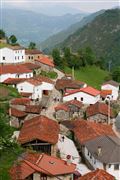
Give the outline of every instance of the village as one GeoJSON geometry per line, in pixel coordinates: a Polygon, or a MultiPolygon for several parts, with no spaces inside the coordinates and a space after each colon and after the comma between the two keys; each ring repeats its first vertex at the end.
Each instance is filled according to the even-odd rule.
{"type": "Polygon", "coordinates": [[[10,99],[9,104],[8,117],[9,115],[9,125],[16,129],[12,135],[11,139],[19,144],[24,149],[24,153],[19,156],[9,170],[11,180],[47,180],[51,179],[68,180],[91,180],[93,179],[120,180],[120,111],[116,114],[113,109],[113,105],[120,104],[120,84],[112,80],[107,81],[101,84],[101,89],[99,90],[89,85],[85,82],[75,80],[74,73],[66,74],[56,68],[53,58],[46,55],[37,49],[26,49],[20,46],[9,46],[0,49],[0,84],[10,87],[16,88],[21,97],[10,99]],[[55,72],[57,75],[53,80],[40,72],[47,72],[45,73],[55,72]]]}

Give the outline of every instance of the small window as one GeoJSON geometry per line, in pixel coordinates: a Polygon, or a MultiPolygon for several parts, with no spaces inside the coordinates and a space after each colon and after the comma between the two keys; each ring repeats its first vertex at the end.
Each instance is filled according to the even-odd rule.
{"type": "Polygon", "coordinates": [[[38,57],[39,59],[39,56],[38,57]]]}
{"type": "Polygon", "coordinates": [[[83,101],[83,97],[81,97],[81,101],[83,101]]]}
{"type": "Polygon", "coordinates": [[[94,160],[94,164],[96,164],[96,160],[94,160]]]}
{"type": "Polygon", "coordinates": [[[31,59],[30,55],[28,58],[31,59]]]}
{"type": "Polygon", "coordinates": [[[111,168],[111,164],[110,163],[108,167],[111,168]]]}
{"type": "Polygon", "coordinates": [[[31,59],[33,59],[33,56],[31,56],[31,59]]]}
{"type": "Polygon", "coordinates": [[[74,100],[77,100],[77,97],[74,97],[74,100]]]}
{"type": "Polygon", "coordinates": [[[19,57],[18,55],[18,59],[19,61],[19,57]]]}
{"type": "Polygon", "coordinates": [[[3,57],[3,60],[5,60],[5,57],[3,57]]]}
{"type": "Polygon", "coordinates": [[[27,75],[26,73],[26,77],[27,79],[27,75]]]}
{"type": "Polygon", "coordinates": [[[15,59],[16,61],[16,57],[15,55],[15,59]]]}
{"type": "Polygon", "coordinates": [[[22,55],[22,60],[24,58],[22,55]]]}
{"type": "Polygon", "coordinates": [[[29,74],[29,77],[31,77],[31,74],[29,74]]]}
{"type": "Polygon", "coordinates": [[[20,90],[23,91],[23,87],[22,86],[20,90]]]}
{"type": "Polygon", "coordinates": [[[114,166],[114,170],[119,170],[119,164],[115,164],[114,166]]]}

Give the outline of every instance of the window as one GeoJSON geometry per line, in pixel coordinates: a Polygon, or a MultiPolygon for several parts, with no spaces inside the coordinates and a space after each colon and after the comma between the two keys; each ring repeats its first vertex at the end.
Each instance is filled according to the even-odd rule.
{"type": "Polygon", "coordinates": [[[74,97],[74,100],[77,100],[77,97],[74,97]]]}
{"type": "Polygon", "coordinates": [[[31,74],[29,74],[29,77],[31,77],[31,74]]]}
{"type": "Polygon", "coordinates": [[[110,163],[108,167],[109,167],[110,169],[111,165],[110,163]]]}
{"type": "Polygon", "coordinates": [[[5,60],[5,57],[3,55],[3,60],[5,60]]]}
{"type": "Polygon", "coordinates": [[[114,166],[114,170],[119,170],[119,164],[115,164],[114,166]]]}
{"type": "Polygon", "coordinates": [[[39,59],[39,56],[38,57],[39,59]]]}
{"type": "Polygon", "coordinates": [[[22,55],[22,60],[24,58],[22,55]]]}
{"type": "Polygon", "coordinates": [[[81,101],[83,101],[83,97],[81,97],[81,101]]]}
{"type": "Polygon", "coordinates": [[[96,160],[94,160],[94,164],[96,164],[96,160]]]}
{"type": "Polygon", "coordinates": [[[20,90],[23,91],[23,87],[21,87],[20,90]]]}
{"type": "Polygon", "coordinates": [[[28,58],[31,59],[30,55],[28,58]]]}
{"type": "Polygon", "coordinates": [[[47,175],[43,174],[41,174],[40,180],[47,180],[47,175]]]}
{"type": "Polygon", "coordinates": [[[27,75],[26,73],[26,77],[27,79],[27,75]]]}
{"type": "Polygon", "coordinates": [[[19,61],[19,57],[18,55],[18,59],[19,61]]]}
{"type": "Polygon", "coordinates": [[[16,57],[15,55],[15,59],[16,61],[16,57]]]}
{"type": "Polygon", "coordinates": [[[31,56],[31,59],[33,59],[33,56],[31,56]]]}

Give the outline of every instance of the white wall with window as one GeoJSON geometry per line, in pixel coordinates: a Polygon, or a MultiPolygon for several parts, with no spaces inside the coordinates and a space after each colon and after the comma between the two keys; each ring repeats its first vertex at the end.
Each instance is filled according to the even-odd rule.
{"type": "Polygon", "coordinates": [[[8,64],[19,63],[25,62],[25,50],[24,49],[20,49],[16,50],[6,47],[5,48],[1,48],[0,51],[0,63],[8,64]]]}

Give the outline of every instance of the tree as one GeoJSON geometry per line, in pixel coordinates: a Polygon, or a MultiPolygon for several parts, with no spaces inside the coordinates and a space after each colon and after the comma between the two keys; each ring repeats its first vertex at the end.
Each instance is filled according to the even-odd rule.
{"type": "Polygon", "coordinates": [[[15,35],[11,35],[9,38],[9,43],[13,45],[15,45],[17,41],[17,39],[15,35]]]}
{"type": "Polygon", "coordinates": [[[116,68],[115,68],[113,72],[112,71],[112,76],[113,80],[118,81],[116,82],[120,82],[120,66],[116,68]]]}
{"type": "Polygon", "coordinates": [[[54,50],[53,48],[52,55],[55,65],[61,68],[63,68],[64,64],[63,65],[63,60],[60,55],[60,51],[56,48],[54,50]]]}
{"type": "Polygon", "coordinates": [[[95,63],[96,57],[94,53],[90,47],[86,47],[85,52],[85,58],[88,65],[93,65],[95,63]]]}
{"type": "Polygon", "coordinates": [[[80,62],[80,66],[85,67],[87,63],[86,64],[85,54],[83,49],[79,49],[78,52],[78,57],[80,61],[79,64],[80,62]]]}
{"type": "Polygon", "coordinates": [[[4,39],[6,37],[5,33],[1,28],[0,30],[0,39],[4,39]]]}
{"type": "Polygon", "coordinates": [[[36,49],[36,43],[32,42],[31,41],[28,47],[30,49],[36,49]]]}

